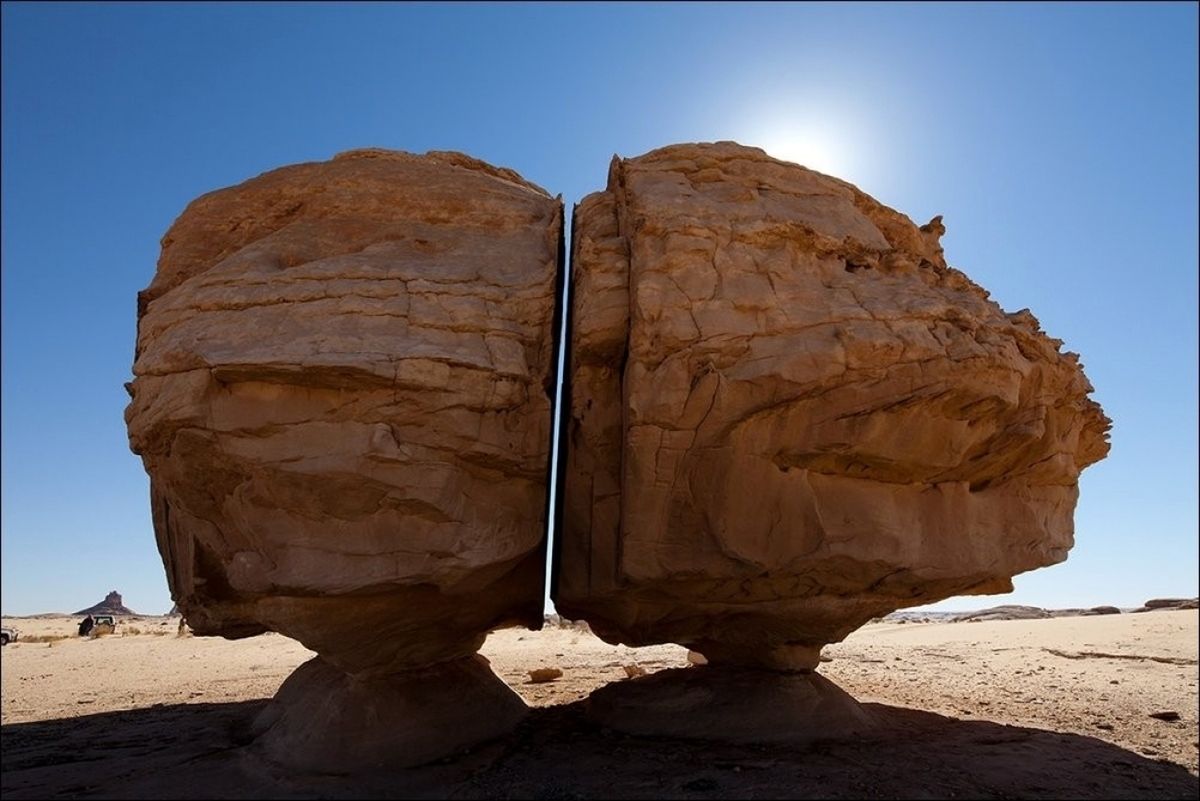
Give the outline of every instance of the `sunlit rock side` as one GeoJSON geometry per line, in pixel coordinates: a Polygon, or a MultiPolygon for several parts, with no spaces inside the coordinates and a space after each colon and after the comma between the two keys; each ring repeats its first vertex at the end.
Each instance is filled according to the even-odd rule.
{"type": "Polygon", "coordinates": [[[820,649],[880,614],[956,595],[1007,592],[1012,575],[1064,560],[1071,545],[1079,472],[1106,455],[1108,425],[1075,354],[1063,352],[1028,310],[1008,314],[943,257],[941,217],[919,227],[849,184],[733,143],[675,145],[611,164],[607,189],[587,197],[575,208],[563,519],[554,599],[560,614],[585,619],[603,639],[633,645],[677,641],[716,663],[805,670],[816,667],[820,649]]]}
{"type": "MultiPolygon", "coordinates": [[[[490,628],[520,623],[539,628],[542,619],[546,492],[555,361],[554,322],[562,229],[562,203],[514,173],[456,153],[364,150],[341,154],[330,161],[285,167],[194,200],[166,234],[156,276],[139,298],[138,345],[127,418],[131,446],[149,472],[155,529],[173,597],[196,633],[239,637],[274,629],[318,652],[317,664],[293,676],[280,700],[303,698],[307,686],[317,687],[343,729],[324,718],[325,740],[413,712],[397,704],[362,713],[363,681],[398,686],[419,667],[467,660],[445,676],[500,683],[490,673],[467,665],[490,628]],[[356,708],[354,721],[338,705],[356,708]]],[[[318,760],[366,760],[396,748],[395,738],[373,750],[370,731],[342,758],[314,745],[318,760]]],[[[524,704],[502,685],[486,691],[501,699],[496,725],[507,725],[524,704]]],[[[450,726],[441,738],[475,738],[478,727],[450,726]]]]}

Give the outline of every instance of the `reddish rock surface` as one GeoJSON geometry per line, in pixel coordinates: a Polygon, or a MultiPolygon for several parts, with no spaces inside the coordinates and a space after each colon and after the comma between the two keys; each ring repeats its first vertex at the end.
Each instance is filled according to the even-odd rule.
{"type": "MultiPolygon", "coordinates": [[[[562,203],[513,173],[457,153],[410,154],[366,149],[342,154],[330,161],[285,167],[196,199],[166,233],[155,279],[139,297],[138,345],[127,418],[131,444],[150,476],[155,529],[174,599],[196,633],[239,637],[274,629],[317,651],[319,665],[298,675],[281,701],[303,699],[308,678],[330,691],[329,736],[347,733],[373,719],[378,727],[412,712],[401,704],[365,716],[336,706],[358,702],[344,674],[372,681],[442,662],[457,662],[453,675],[472,681],[482,674],[468,662],[491,628],[514,624],[541,625],[546,502],[555,360],[555,315],[562,230],[562,203]]],[[[444,738],[478,736],[478,727],[450,727],[444,738]]],[[[361,759],[373,759],[369,738],[359,742],[361,759]]],[[[271,736],[284,755],[296,740],[271,736]]],[[[423,687],[424,678],[410,676],[399,683],[423,687]]],[[[414,754],[448,745],[425,742],[414,754]]],[[[496,725],[512,722],[507,709],[496,725]]]]}
{"type": "Polygon", "coordinates": [[[940,216],[922,227],[841,181],[733,143],[672,146],[612,163],[607,188],[584,199],[575,209],[572,255],[573,283],[562,532],[554,599],[564,616],[584,619],[606,640],[634,645],[676,641],[703,653],[713,662],[790,669],[815,668],[820,649],[878,615],[956,595],[1005,592],[1016,574],[1061,561],[1071,546],[1079,471],[1106,456],[1108,421],[1095,401],[1076,354],[1061,351],[1028,310],[1008,314],[942,256],[940,216]]]}

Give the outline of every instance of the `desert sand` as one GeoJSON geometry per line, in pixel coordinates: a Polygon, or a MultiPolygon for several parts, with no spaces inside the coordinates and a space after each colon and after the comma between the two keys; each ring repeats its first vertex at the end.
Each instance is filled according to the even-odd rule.
{"type": "Polygon", "coordinates": [[[260,759],[245,735],[249,722],[292,670],[312,656],[310,651],[277,633],[238,640],[176,635],[177,618],[133,618],[122,621],[117,634],[96,639],[73,638],[76,618],[5,619],[20,629],[22,640],[3,649],[3,792],[7,799],[64,795],[95,797],[528,797],[1088,797],[1196,798],[1197,789],[1197,688],[1198,612],[1191,610],[1023,621],[870,624],[829,648],[819,671],[862,701],[880,723],[876,735],[845,743],[825,742],[803,749],[629,737],[598,727],[585,716],[587,693],[610,682],[628,681],[626,665],[652,672],[687,666],[686,651],[678,646],[610,647],[582,628],[507,629],[492,634],[482,651],[497,673],[535,709],[509,736],[438,763],[388,775],[298,777],[260,759]],[[561,679],[531,683],[527,672],[545,666],[562,669],[561,679]],[[1178,721],[1151,717],[1173,711],[1178,721]]]}

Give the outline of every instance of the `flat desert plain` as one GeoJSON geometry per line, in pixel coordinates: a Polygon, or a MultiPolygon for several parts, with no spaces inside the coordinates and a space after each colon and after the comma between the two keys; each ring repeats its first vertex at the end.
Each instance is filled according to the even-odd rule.
{"type": "Polygon", "coordinates": [[[285,637],[269,634],[238,641],[177,635],[177,618],[126,618],[115,634],[90,640],[74,637],[76,617],[4,619],[21,630],[21,640],[2,649],[2,789],[5,798],[64,797],[187,798],[191,797],[664,798],[962,798],[1197,798],[1198,612],[1167,610],[1146,613],[1020,621],[871,624],[826,650],[821,672],[864,703],[879,725],[875,734],[849,742],[821,742],[802,748],[628,736],[590,721],[585,700],[590,691],[634,674],[687,666],[685,649],[674,646],[635,648],[607,645],[582,628],[510,629],[493,633],[482,650],[496,671],[534,710],[511,735],[433,764],[405,771],[349,776],[292,774],[256,756],[248,726],[288,674],[313,654],[285,637]],[[528,671],[546,666],[563,670],[555,682],[530,683],[528,671]]]}

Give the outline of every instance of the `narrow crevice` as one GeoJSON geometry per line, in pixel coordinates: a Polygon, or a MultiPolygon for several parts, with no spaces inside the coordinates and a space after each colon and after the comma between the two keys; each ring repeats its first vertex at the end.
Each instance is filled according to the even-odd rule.
{"type": "MultiPolygon", "coordinates": [[[[549,581],[549,592],[546,598],[547,604],[558,595],[559,571],[563,556],[560,536],[565,515],[565,498],[568,422],[572,402],[571,385],[571,349],[574,314],[571,302],[571,264],[565,252],[565,230],[560,232],[559,267],[559,283],[555,318],[557,369],[557,396],[554,407],[554,419],[549,472],[547,504],[547,532],[549,561],[546,570],[549,581]]],[[[573,204],[570,223],[571,255],[575,252],[577,204],[573,204]]]]}

